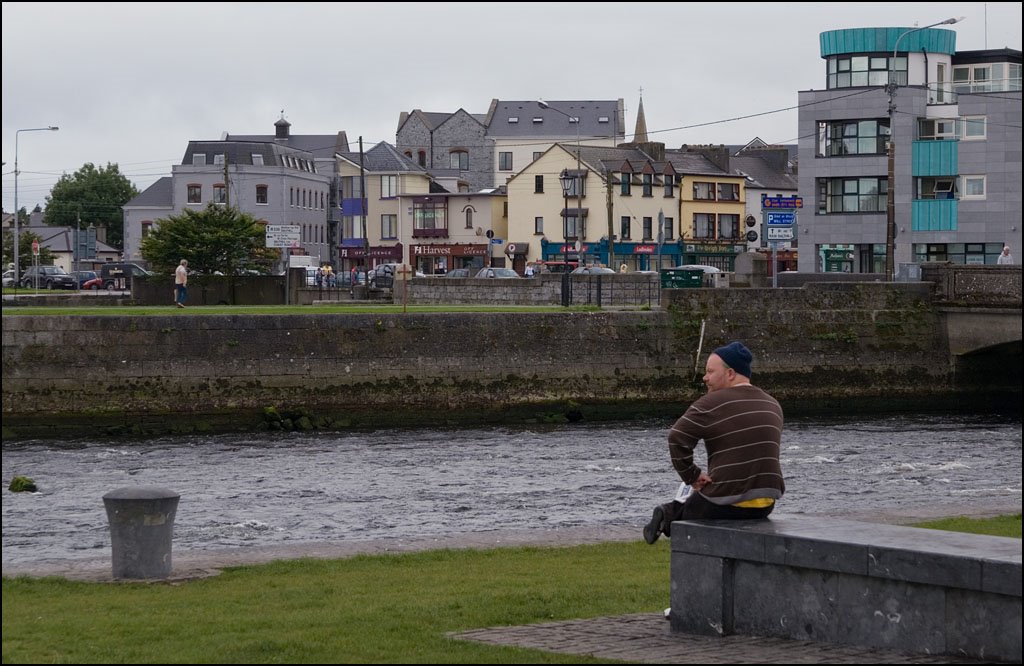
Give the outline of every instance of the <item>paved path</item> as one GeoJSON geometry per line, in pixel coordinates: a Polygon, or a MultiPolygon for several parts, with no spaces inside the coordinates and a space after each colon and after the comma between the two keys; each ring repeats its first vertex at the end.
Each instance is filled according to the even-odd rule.
{"type": "Polygon", "coordinates": [[[914,654],[885,650],[775,638],[740,636],[711,637],[672,633],[667,620],[660,612],[520,626],[490,628],[450,634],[453,638],[497,645],[503,645],[634,662],[677,664],[772,663],[783,664],[808,663],[895,664],[942,663],[984,663],[960,658],[914,654]]]}

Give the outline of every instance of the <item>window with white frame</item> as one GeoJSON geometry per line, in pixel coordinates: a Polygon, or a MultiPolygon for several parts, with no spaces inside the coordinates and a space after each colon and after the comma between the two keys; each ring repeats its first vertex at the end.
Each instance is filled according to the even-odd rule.
{"type": "Polygon", "coordinates": [[[674,198],[675,177],[669,173],[664,176],[664,198],[674,198]]]}
{"type": "Polygon", "coordinates": [[[398,233],[397,215],[393,214],[381,214],[381,238],[384,240],[390,240],[397,239],[398,233]]]}
{"type": "Polygon", "coordinates": [[[189,184],[187,187],[187,203],[192,204],[198,204],[202,203],[202,195],[201,197],[202,186],[198,184],[189,184]]]}
{"type": "Polygon", "coordinates": [[[631,240],[631,216],[620,216],[620,240],[631,240]]]}
{"type": "Polygon", "coordinates": [[[653,217],[642,217],[642,226],[643,240],[653,240],[653,217]]]}
{"type": "Polygon", "coordinates": [[[256,205],[268,205],[268,186],[264,184],[256,185],[256,205]]]}
{"type": "Polygon", "coordinates": [[[252,153],[251,156],[252,164],[255,166],[264,166],[264,156],[260,153],[252,153]]]}
{"type": "Polygon", "coordinates": [[[956,128],[957,124],[956,119],[946,118],[925,118],[919,120],[918,127],[918,139],[923,141],[928,140],[935,140],[939,141],[950,140],[955,140],[957,136],[956,128]]]}
{"type": "Polygon", "coordinates": [[[934,176],[932,177],[920,177],[915,179],[915,199],[953,199],[957,198],[958,192],[958,178],[954,176],[934,176]]]}
{"type": "Polygon", "coordinates": [[[380,178],[381,198],[394,198],[398,196],[398,175],[382,175],[380,178]]]}
{"type": "Polygon", "coordinates": [[[227,201],[227,187],[223,184],[215,184],[213,187],[213,203],[220,204],[225,204],[227,201]]]}
{"type": "Polygon", "coordinates": [[[203,153],[193,153],[193,166],[206,166],[206,155],[203,153]]]}
{"type": "Polygon", "coordinates": [[[226,159],[226,155],[222,153],[214,154],[214,166],[223,166],[226,159]]]}
{"type": "Polygon", "coordinates": [[[648,173],[642,174],[642,197],[649,197],[653,196],[653,175],[648,173]]]}
{"type": "Polygon", "coordinates": [[[620,196],[631,196],[631,185],[632,173],[622,173],[620,181],[620,196]]]}
{"type": "Polygon", "coordinates": [[[986,138],[986,116],[965,116],[962,120],[962,133],[961,138],[964,140],[982,140],[986,138]]]}
{"type": "Polygon", "coordinates": [[[961,187],[962,199],[984,199],[986,196],[986,176],[982,175],[961,175],[962,184],[961,187]]]}

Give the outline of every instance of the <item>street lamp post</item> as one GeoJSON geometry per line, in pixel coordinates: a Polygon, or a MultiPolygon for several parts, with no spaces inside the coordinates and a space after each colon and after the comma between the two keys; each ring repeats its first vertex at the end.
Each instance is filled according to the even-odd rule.
{"type": "MultiPolygon", "coordinates": [[[[951,18],[925,26],[906,30],[897,37],[889,65],[888,83],[886,87],[889,97],[888,111],[889,119],[889,141],[887,153],[888,167],[887,171],[886,244],[885,270],[888,281],[892,281],[895,277],[894,264],[895,238],[896,234],[895,205],[895,137],[896,107],[895,98],[898,85],[895,75],[895,63],[899,45],[903,38],[912,33],[941,25],[954,24],[962,21],[966,17],[951,18]]],[[[907,84],[909,84],[909,57],[907,67],[907,84]]]]}
{"type": "Polygon", "coordinates": [[[20,227],[18,197],[18,178],[19,174],[18,159],[20,133],[24,132],[45,131],[56,131],[60,128],[56,126],[46,126],[48,127],[16,129],[16,143],[14,177],[14,228],[13,249],[12,253],[14,266],[13,275],[15,285],[19,284],[19,275],[20,271],[19,260],[20,227]]]}
{"type": "MultiPolygon", "coordinates": [[[[576,220],[577,236],[581,244],[584,240],[583,235],[582,211],[583,193],[583,175],[581,167],[581,144],[580,131],[581,117],[571,115],[551,106],[543,100],[537,100],[538,106],[543,109],[550,109],[568,118],[570,122],[575,121],[576,127],[576,159],[577,165],[575,180],[568,178],[567,169],[560,177],[563,189],[563,194],[567,205],[568,186],[575,184],[577,201],[576,220]]],[[[612,228],[611,222],[609,219],[609,262],[611,262],[612,244],[612,238],[611,234],[612,228]]],[[[563,233],[565,230],[567,217],[563,215],[563,233]]]]}

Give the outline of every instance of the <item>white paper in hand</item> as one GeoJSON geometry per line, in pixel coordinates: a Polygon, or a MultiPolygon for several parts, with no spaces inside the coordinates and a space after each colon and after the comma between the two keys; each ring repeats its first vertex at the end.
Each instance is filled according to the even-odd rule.
{"type": "Polygon", "coordinates": [[[674,501],[682,503],[685,503],[692,491],[692,486],[684,482],[683,481],[680,485],[676,495],[674,501]]]}

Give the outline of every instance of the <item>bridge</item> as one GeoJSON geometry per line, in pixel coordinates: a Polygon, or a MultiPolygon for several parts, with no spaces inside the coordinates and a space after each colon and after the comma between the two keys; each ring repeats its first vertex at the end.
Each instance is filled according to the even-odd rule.
{"type": "Polygon", "coordinates": [[[1004,346],[1016,344],[1019,353],[1022,337],[1022,266],[972,266],[936,263],[922,266],[922,279],[935,284],[934,304],[941,318],[951,357],[966,356],[991,350],[998,351],[1004,346]]]}

